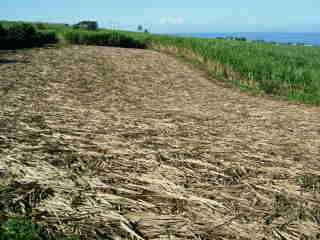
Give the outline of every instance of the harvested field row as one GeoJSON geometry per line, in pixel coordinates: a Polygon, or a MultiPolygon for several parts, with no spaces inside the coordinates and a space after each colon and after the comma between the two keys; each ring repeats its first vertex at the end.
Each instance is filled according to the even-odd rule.
{"type": "Polygon", "coordinates": [[[315,239],[320,236],[320,109],[250,96],[235,89],[221,87],[203,73],[176,59],[154,51],[99,47],[72,46],[73,47],[37,49],[0,53],[0,189],[0,209],[4,210],[0,219],[15,214],[24,214],[50,229],[58,230],[67,235],[78,234],[84,239],[315,239]]]}

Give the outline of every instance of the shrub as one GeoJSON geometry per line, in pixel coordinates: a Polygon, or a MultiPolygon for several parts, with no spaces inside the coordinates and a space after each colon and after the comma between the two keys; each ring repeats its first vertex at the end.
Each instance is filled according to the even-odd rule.
{"type": "Polygon", "coordinates": [[[9,48],[16,48],[29,47],[33,45],[35,36],[36,36],[36,30],[32,25],[28,24],[18,24],[8,28],[7,33],[6,40],[9,48]]]}
{"type": "Polygon", "coordinates": [[[244,37],[236,37],[235,40],[240,41],[244,41],[244,42],[248,40],[244,37]]]}
{"type": "Polygon", "coordinates": [[[2,34],[0,38],[1,45],[0,46],[1,49],[12,49],[32,47],[41,46],[45,44],[50,44],[55,43],[59,40],[54,32],[46,31],[39,32],[33,25],[24,23],[22,24],[16,24],[11,26],[6,29],[2,28],[2,34]]]}
{"type": "Polygon", "coordinates": [[[58,38],[56,33],[53,31],[42,31],[37,33],[37,37],[36,43],[37,41],[38,45],[53,44],[58,42],[58,38]]]}
{"type": "Polygon", "coordinates": [[[142,25],[138,25],[137,30],[139,31],[143,31],[143,26],[142,25]]]}

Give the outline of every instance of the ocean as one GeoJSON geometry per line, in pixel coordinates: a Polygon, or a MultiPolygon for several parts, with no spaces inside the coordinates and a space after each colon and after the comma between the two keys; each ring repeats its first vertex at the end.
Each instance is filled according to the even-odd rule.
{"type": "Polygon", "coordinates": [[[320,46],[320,33],[275,33],[267,32],[269,33],[257,32],[239,32],[235,33],[191,33],[173,34],[179,36],[191,37],[206,38],[217,38],[217,37],[221,38],[232,37],[244,37],[248,40],[262,40],[268,42],[284,43],[309,45],[320,46]]]}

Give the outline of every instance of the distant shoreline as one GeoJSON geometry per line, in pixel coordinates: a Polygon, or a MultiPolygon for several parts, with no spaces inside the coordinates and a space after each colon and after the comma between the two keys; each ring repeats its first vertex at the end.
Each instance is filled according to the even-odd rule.
{"type": "Polygon", "coordinates": [[[288,33],[282,32],[284,33],[278,32],[236,32],[234,33],[178,33],[168,34],[170,35],[187,37],[208,38],[244,38],[249,41],[263,41],[269,43],[273,43],[293,45],[317,46],[320,46],[320,33],[294,33],[292,32],[288,33]]]}

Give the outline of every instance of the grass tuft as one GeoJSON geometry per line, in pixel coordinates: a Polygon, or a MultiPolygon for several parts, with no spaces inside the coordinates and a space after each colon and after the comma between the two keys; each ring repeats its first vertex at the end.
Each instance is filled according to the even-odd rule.
{"type": "Polygon", "coordinates": [[[28,219],[21,218],[10,218],[4,222],[0,227],[0,240],[59,240],[78,240],[79,238],[74,236],[70,237],[65,236],[61,234],[57,233],[50,232],[38,224],[35,223],[28,219]]]}
{"type": "Polygon", "coordinates": [[[39,240],[44,239],[42,235],[42,232],[41,227],[27,220],[21,220],[12,218],[8,220],[1,226],[0,231],[0,240],[39,240]]]}
{"type": "Polygon", "coordinates": [[[310,191],[316,193],[320,193],[320,177],[319,175],[309,174],[304,174],[306,175],[299,176],[296,180],[299,186],[306,191],[310,191]]]}

